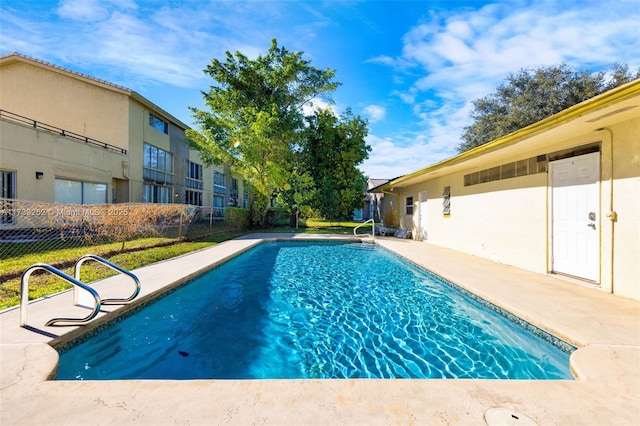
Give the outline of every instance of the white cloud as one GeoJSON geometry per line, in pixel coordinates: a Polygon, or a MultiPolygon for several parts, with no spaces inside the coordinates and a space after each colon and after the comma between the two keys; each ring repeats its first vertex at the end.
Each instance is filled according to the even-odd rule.
{"type": "Polygon", "coordinates": [[[57,12],[60,17],[73,20],[91,22],[97,21],[105,18],[109,15],[107,8],[97,1],[95,0],[65,0],[61,2],[57,12]]]}
{"type": "MultiPolygon", "coordinates": [[[[181,32],[165,31],[158,31],[158,27],[151,22],[141,20],[136,15],[114,12],[108,19],[95,26],[95,29],[91,35],[96,42],[96,52],[91,52],[91,56],[96,53],[100,59],[101,64],[107,63],[125,70],[136,78],[135,86],[146,85],[151,81],[166,83],[181,87],[191,87],[195,81],[203,80],[204,75],[201,71],[202,67],[195,67],[190,56],[192,47],[183,48],[190,45],[184,41],[185,34],[181,32]],[[182,49],[182,55],[178,52],[182,49]]],[[[91,60],[85,50],[83,60],[91,60]]],[[[191,42],[196,43],[192,38],[191,42]]]]}
{"type": "MultiPolygon", "coordinates": [[[[168,85],[184,88],[205,89],[208,78],[202,71],[213,57],[223,58],[225,51],[241,51],[249,57],[255,57],[269,47],[270,35],[261,34],[249,12],[255,6],[244,2],[216,2],[212,4],[197,2],[173,3],[137,2],[130,0],[62,0],[54,11],[59,19],[47,15],[26,17],[18,10],[7,9],[2,17],[3,33],[0,39],[0,47],[27,54],[61,65],[86,72],[93,76],[139,90],[152,86],[168,85]],[[258,39],[262,45],[255,44],[258,39]]],[[[262,15],[272,15],[278,11],[269,5],[260,9],[262,15]]]]}
{"type": "Polygon", "coordinates": [[[383,179],[389,179],[401,176],[423,168],[444,158],[443,153],[438,151],[432,144],[428,143],[425,137],[419,134],[407,135],[408,139],[403,137],[383,138],[374,135],[370,135],[365,139],[372,148],[369,158],[362,164],[361,168],[366,175],[370,178],[383,179]]]}
{"type": "Polygon", "coordinates": [[[416,80],[413,88],[421,91],[434,90],[441,96],[446,92],[469,95],[484,96],[488,92],[472,93],[477,89],[486,90],[486,85],[477,84],[484,81],[493,87],[509,73],[524,67],[536,67],[555,64],[565,61],[578,66],[609,66],[621,57],[627,57],[633,67],[640,63],[640,46],[637,22],[640,18],[639,9],[630,2],[624,4],[629,8],[626,14],[617,13],[615,24],[608,20],[606,8],[598,7],[585,7],[575,4],[542,3],[528,4],[520,3],[520,8],[511,3],[493,4],[474,11],[468,11],[416,26],[405,35],[402,55],[397,61],[412,61],[414,65],[423,69],[425,76],[416,80]]]}
{"type": "Polygon", "coordinates": [[[57,14],[61,17],[65,19],[88,22],[93,22],[105,19],[110,15],[109,8],[114,6],[121,10],[133,10],[137,9],[137,5],[133,1],[127,0],[62,0],[57,10],[57,14]]]}
{"type": "Polygon", "coordinates": [[[0,54],[6,54],[12,52],[17,52],[25,54],[29,54],[41,58],[48,52],[48,44],[51,38],[50,35],[43,33],[38,27],[33,25],[33,21],[29,18],[21,17],[12,10],[7,8],[0,11],[1,25],[0,36],[0,54]]]}
{"type": "MultiPolygon", "coordinates": [[[[627,63],[634,69],[640,65],[640,11],[635,0],[616,0],[612,5],[592,0],[543,1],[535,0],[498,0],[483,6],[483,2],[472,2],[469,8],[449,1],[447,7],[422,17],[415,16],[414,26],[405,28],[404,36],[388,45],[402,44],[397,51],[382,50],[390,47],[371,43],[366,48],[373,58],[366,61],[368,73],[349,63],[361,78],[369,79],[371,63],[394,70],[385,82],[387,73],[374,74],[366,98],[336,99],[343,104],[361,105],[372,126],[368,140],[374,149],[363,168],[369,176],[378,178],[393,177],[415,171],[454,154],[464,126],[469,124],[470,102],[491,92],[508,74],[521,68],[555,64],[565,61],[575,66],[599,70],[610,67],[614,62],[627,63]]],[[[350,45],[347,40],[335,40],[327,34],[344,23],[334,10],[339,1],[321,4],[247,1],[243,2],[158,2],[123,0],[61,0],[58,7],[44,6],[26,12],[10,4],[2,5],[0,45],[1,53],[17,51],[129,87],[144,94],[155,91],[161,97],[174,90],[189,93],[205,90],[210,80],[202,71],[213,57],[223,59],[225,51],[240,51],[252,59],[267,51],[271,37],[276,37],[292,51],[301,50],[315,65],[326,49],[334,49],[329,61],[342,59],[341,45],[350,45]]],[[[164,98],[163,108],[174,111],[185,107],[172,98],[164,98]]],[[[314,106],[323,108],[329,105],[317,99],[314,106]]],[[[356,39],[360,28],[353,28],[356,39]]],[[[343,111],[333,104],[332,111],[343,111]]],[[[336,66],[328,61],[321,66],[336,66]]]]}
{"type": "Polygon", "coordinates": [[[408,91],[404,91],[396,90],[392,91],[391,94],[398,97],[405,103],[410,105],[414,103],[416,98],[414,89],[409,89],[408,91]]]}
{"type": "Polygon", "coordinates": [[[384,107],[377,105],[367,105],[363,110],[364,114],[368,117],[370,123],[378,122],[384,119],[386,115],[386,110],[384,107]]]}
{"type": "Polygon", "coordinates": [[[336,116],[336,106],[325,101],[319,98],[314,98],[309,102],[303,105],[302,108],[304,115],[308,116],[314,114],[314,112],[319,110],[322,111],[327,110],[331,111],[336,116]]]}
{"type": "Polygon", "coordinates": [[[383,55],[377,57],[369,59],[369,60],[365,62],[374,63],[376,63],[386,65],[393,66],[396,64],[396,60],[393,58],[389,56],[383,55]]]}
{"type": "Polygon", "coordinates": [[[586,5],[581,3],[531,2],[505,2],[488,5],[476,10],[467,9],[447,15],[431,17],[407,31],[403,38],[402,54],[395,58],[385,56],[374,58],[372,62],[391,66],[409,83],[391,93],[410,106],[416,118],[415,131],[420,136],[413,140],[393,135],[393,139],[371,138],[374,149],[364,168],[371,177],[385,177],[413,172],[454,154],[464,127],[470,124],[471,101],[489,94],[508,74],[524,68],[534,68],[566,62],[577,68],[599,69],[608,68],[615,62],[626,62],[633,68],[640,66],[640,11],[635,2],[616,2],[616,8],[602,7],[601,3],[586,5]]]}

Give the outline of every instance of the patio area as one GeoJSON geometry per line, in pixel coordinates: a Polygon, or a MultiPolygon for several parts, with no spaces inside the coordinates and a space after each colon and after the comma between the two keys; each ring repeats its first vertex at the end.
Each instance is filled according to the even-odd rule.
{"type": "MultiPolygon", "coordinates": [[[[107,305],[89,325],[81,327],[45,327],[44,323],[55,316],[86,316],[86,309],[72,306],[72,292],[66,292],[28,304],[29,328],[19,328],[19,308],[0,312],[0,425],[142,424],[147,425],[181,424],[204,425],[216,424],[393,425],[417,424],[492,425],[527,424],[550,425],[635,425],[640,423],[640,302],[604,293],[594,287],[558,277],[533,273],[421,242],[391,237],[376,237],[376,243],[426,268],[578,348],[571,356],[571,367],[576,379],[571,381],[489,380],[211,380],[52,381],[59,357],[48,343],[62,343],[101,324],[109,312],[133,308],[107,305]]],[[[309,239],[354,238],[350,236],[274,234],[251,234],[200,251],[132,271],[140,278],[142,289],[136,303],[192,278],[265,240],[277,238],[309,239]]],[[[117,276],[99,282],[96,286],[102,297],[115,297],[129,293],[131,284],[125,277],[117,276]]]]}

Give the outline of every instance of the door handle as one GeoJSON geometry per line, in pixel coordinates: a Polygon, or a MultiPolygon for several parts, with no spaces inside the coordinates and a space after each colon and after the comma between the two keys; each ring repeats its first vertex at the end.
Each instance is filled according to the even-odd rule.
{"type": "Polygon", "coordinates": [[[596,229],[596,225],[593,223],[589,223],[587,226],[595,230],[596,229]]]}

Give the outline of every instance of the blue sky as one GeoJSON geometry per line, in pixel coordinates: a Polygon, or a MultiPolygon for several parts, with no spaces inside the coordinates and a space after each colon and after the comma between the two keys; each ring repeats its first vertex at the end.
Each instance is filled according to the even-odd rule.
{"type": "Polygon", "coordinates": [[[463,129],[470,121],[471,101],[490,94],[510,72],[565,62],[577,68],[598,71],[609,68],[615,63],[625,63],[636,69],[640,64],[640,0],[474,1],[459,0],[389,1],[347,1],[63,0],[1,0],[0,5],[0,54],[17,52],[127,87],[141,94],[187,124],[193,123],[187,106],[203,107],[201,91],[207,90],[212,81],[202,71],[213,58],[223,58],[225,51],[240,51],[252,58],[268,50],[272,37],[289,50],[302,51],[315,67],[335,69],[342,86],[333,94],[334,108],[339,114],[348,107],[369,120],[368,143],[374,148],[361,169],[371,178],[392,178],[412,172],[454,155],[463,129]]]}

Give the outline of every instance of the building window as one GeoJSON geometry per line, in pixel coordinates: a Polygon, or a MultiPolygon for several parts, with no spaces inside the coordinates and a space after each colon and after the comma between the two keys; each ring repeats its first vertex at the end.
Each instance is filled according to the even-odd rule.
{"type": "Polygon", "coordinates": [[[168,134],[168,130],[169,126],[167,122],[156,116],[150,112],[149,117],[149,125],[159,131],[164,132],[162,133],[168,134]]]}
{"type": "Polygon", "coordinates": [[[249,185],[248,181],[244,180],[243,181],[243,196],[242,207],[244,208],[248,208],[249,196],[249,185]]]}
{"type": "Polygon", "coordinates": [[[215,171],[214,174],[214,193],[219,194],[226,194],[226,190],[225,175],[222,173],[215,171]]]}
{"type": "Polygon", "coordinates": [[[143,149],[143,177],[145,180],[152,181],[156,183],[173,184],[173,154],[156,147],[149,144],[145,143],[143,149]]]}
{"type": "Polygon", "coordinates": [[[143,186],[143,202],[148,203],[160,203],[167,204],[171,202],[171,194],[172,192],[171,187],[151,184],[145,183],[143,186]]]}
{"type": "Polygon", "coordinates": [[[15,197],[15,172],[1,171],[0,172],[0,225],[10,225],[14,224],[13,200],[15,197]]]}
{"type": "Polygon", "coordinates": [[[217,171],[214,171],[214,186],[213,209],[213,213],[215,218],[224,218],[225,205],[226,191],[225,175],[217,171]]]}
{"type": "Polygon", "coordinates": [[[470,186],[488,182],[541,173],[545,173],[547,169],[548,157],[553,154],[546,154],[526,159],[523,159],[487,169],[464,175],[464,186],[470,186]]]}
{"type": "Polygon", "coordinates": [[[214,194],[213,201],[213,217],[219,219],[224,218],[225,206],[225,197],[222,195],[218,195],[214,194]]]}
{"type": "Polygon", "coordinates": [[[414,206],[413,205],[413,197],[407,197],[406,200],[406,214],[408,215],[412,215],[414,206]]]}
{"type": "Polygon", "coordinates": [[[198,206],[202,206],[202,190],[204,186],[203,179],[203,169],[202,165],[187,160],[187,176],[185,179],[185,185],[188,189],[185,194],[185,202],[188,204],[198,206]]]}
{"type": "Polygon", "coordinates": [[[191,189],[202,190],[204,186],[203,181],[203,170],[202,165],[192,162],[187,160],[187,176],[185,182],[186,187],[191,189]]]}
{"type": "Polygon", "coordinates": [[[238,180],[232,177],[231,181],[230,200],[229,205],[233,207],[237,207],[239,206],[238,201],[238,180]]]}
{"type": "Polygon", "coordinates": [[[188,204],[196,206],[202,206],[202,192],[198,191],[187,190],[185,196],[185,202],[188,204]]]}
{"type": "Polygon", "coordinates": [[[68,204],[107,204],[108,184],[78,181],[55,178],[55,201],[59,203],[68,204]]]}
{"type": "Polygon", "coordinates": [[[445,186],[443,192],[443,215],[450,215],[450,186],[445,186]]]}

